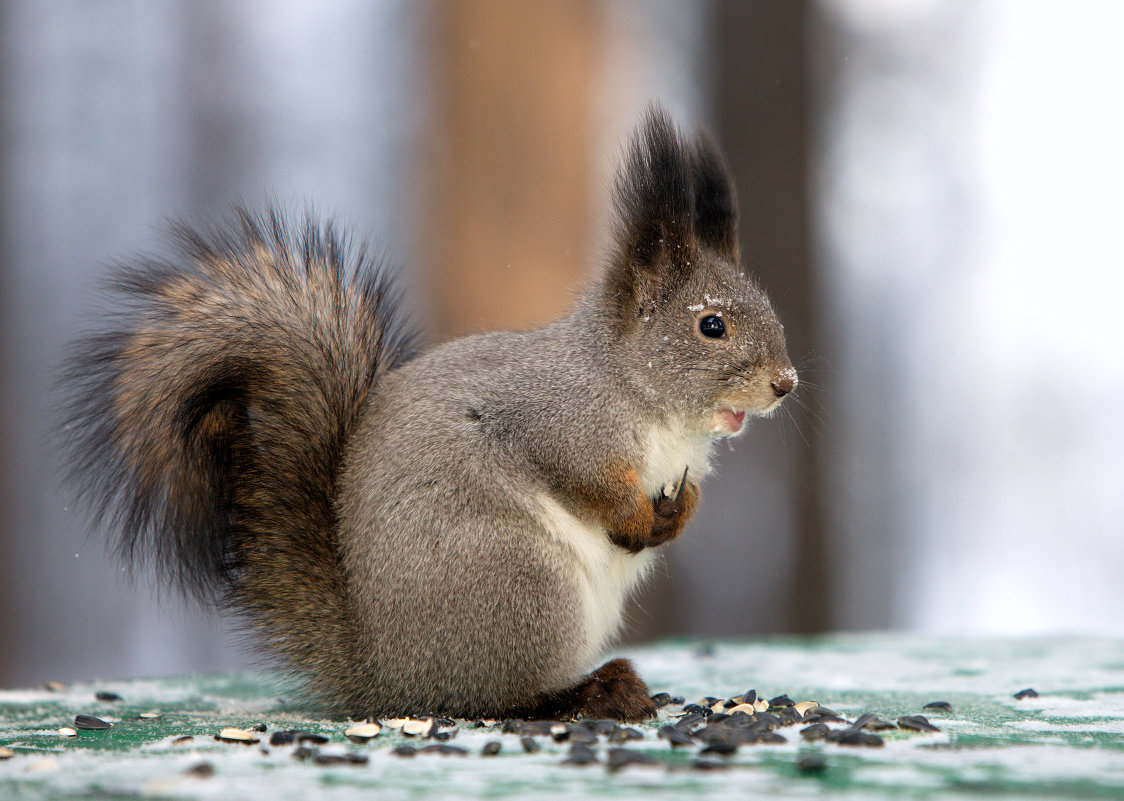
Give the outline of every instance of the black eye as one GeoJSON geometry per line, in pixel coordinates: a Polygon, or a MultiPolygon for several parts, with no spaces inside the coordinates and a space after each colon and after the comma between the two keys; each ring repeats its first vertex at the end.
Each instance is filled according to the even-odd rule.
{"type": "Polygon", "coordinates": [[[701,318],[698,325],[700,333],[705,337],[717,339],[723,337],[726,332],[726,327],[722,318],[712,313],[701,318]]]}

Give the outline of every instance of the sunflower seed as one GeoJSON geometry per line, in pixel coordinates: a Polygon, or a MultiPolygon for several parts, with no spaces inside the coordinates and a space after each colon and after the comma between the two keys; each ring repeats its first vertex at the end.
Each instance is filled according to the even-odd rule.
{"type": "Polygon", "coordinates": [[[693,745],[694,741],[688,734],[681,729],[674,726],[663,726],[658,733],[658,737],[669,741],[672,746],[678,746],[693,745]]]}
{"type": "Polygon", "coordinates": [[[187,768],[184,772],[185,775],[193,776],[199,778],[209,778],[214,775],[215,771],[214,765],[209,762],[201,762],[187,768]]]}
{"type": "Polygon", "coordinates": [[[484,756],[493,756],[499,754],[501,750],[501,743],[498,741],[489,741],[482,747],[481,754],[484,756]]]}
{"type": "Polygon", "coordinates": [[[119,694],[107,691],[96,691],[95,696],[96,700],[103,702],[119,702],[123,700],[119,694]]]}
{"type": "Polygon", "coordinates": [[[608,752],[608,759],[607,761],[609,770],[616,771],[629,765],[652,765],[659,764],[657,760],[645,753],[625,748],[610,748],[608,752]]]}
{"type": "Polygon", "coordinates": [[[541,748],[537,741],[533,737],[527,736],[523,736],[520,741],[523,750],[528,753],[536,753],[541,750],[541,748]]]}
{"type": "Polygon", "coordinates": [[[939,728],[929,722],[927,718],[921,715],[914,715],[900,717],[897,722],[900,728],[926,732],[940,732],[939,728]]]}
{"type": "Polygon", "coordinates": [[[934,701],[924,705],[922,709],[937,711],[951,711],[952,707],[950,703],[946,701],[934,701]]]}
{"type": "Polygon", "coordinates": [[[671,701],[671,696],[665,692],[661,692],[651,696],[651,700],[657,708],[662,708],[667,706],[671,701]]]}
{"type": "Polygon", "coordinates": [[[1022,700],[1028,698],[1035,698],[1040,695],[1032,688],[1027,688],[1017,692],[1013,697],[1018,700],[1022,700]]]}
{"type": "Polygon", "coordinates": [[[428,719],[410,719],[406,721],[401,728],[402,732],[409,736],[425,736],[431,734],[436,728],[436,721],[432,718],[428,719]]]}
{"type": "Polygon", "coordinates": [[[349,727],[344,733],[347,738],[353,742],[360,743],[365,743],[379,735],[381,728],[378,723],[363,723],[349,727]]]}
{"type": "Polygon", "coordinates": [[[569,753],[563,764],[567,764],[584,765],[599,762],[596,754],[590,746],[580,743],[576,743],[571,745],[569,753]]]}
{"type": "Polygon", "coordinates": [[[113,725],[99,718],[82,714],[75,716],[74,723],[75,727],[79,729],[98,730],[111,728],[113,725]]]}
{"type": "Polygon", "coordinates": [[[818,702],[807,700],[794,704],[793,707],[800,715],[802,717],[811,709],[813,709],[819,706],[818,702]]]}
{"type": "Polygon", "coordinates": [[[255,744],[260,742],[253,732],[243,729],[228,727],[222,729],[219,734],[215,735],[215,739],[223,742],[238,743],[249,745],[255,744]]]}

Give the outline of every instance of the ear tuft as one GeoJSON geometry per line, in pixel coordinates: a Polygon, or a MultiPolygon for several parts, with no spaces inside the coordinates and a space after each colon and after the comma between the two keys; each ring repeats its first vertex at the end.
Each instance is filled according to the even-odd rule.
{"type": "Polygon", "coordinates": [[[610,290],[623,307],[636,312],[659,302],[684,283],[699,261],[698,250],[705,247],[730,260],[737,259],[736,204],[733,185],[725,163],[713,142],[704,132],[688,142],[679,133],[666,110],[656,104],[650,104],[633,136],[624,162],[617,175],[614,195],[615,217],[615,245],[609,277],[610,290]]]}
{"type": "Polygon", "coordinates": [[[739,249],[737,231],[737,207],[736,192],[727,163],[714,141],[707,131],[700,129],[696,135],[692,155],[692,169],[695,200],[694,233],[701,244],[733,262],[739,261],[739,249]]]}

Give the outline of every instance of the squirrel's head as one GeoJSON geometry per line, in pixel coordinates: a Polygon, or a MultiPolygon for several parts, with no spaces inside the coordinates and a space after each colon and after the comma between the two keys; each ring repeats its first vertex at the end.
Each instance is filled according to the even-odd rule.
{"type": "Polygon", "coordinates": [[[650,403],[696,430],[723,436],[739,433],[745,416],[769,414],[797,385],[797,375],[787,355],[783,329],[763,291],[739,263],[736,196],[728,168],[709,136],[702,132],[689,139],[680,135],[664,110],[651,106],[633,139],[616,181],[614,242],[597,305],[609,314],[612,333],[622,347],[612,349],[628,381],[641,391],[650,403]]]}

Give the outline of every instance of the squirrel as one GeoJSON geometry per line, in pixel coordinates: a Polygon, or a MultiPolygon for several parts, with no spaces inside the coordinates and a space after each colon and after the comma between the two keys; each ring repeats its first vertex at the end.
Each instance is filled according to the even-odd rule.
{"type": "Polygon", "coordinates": [[[629,661],[617,658],[588,673],[618,631],[626,598],[696,510],[714,442],[741,433],[746,417],[770,414],[797,385],[780,322],[764,292],[740,264],[735,191],[724,159],[708,133],[682,134],[660,106],[647,108],[616,174],[611,242],[603,274],[581,294],[568,315],[537,330],[472,335],[423,350],[387,269],[330,222],[239,205],[216,227],[172,223],[173,257],[139,257],[116,267],[108,284],[118,306],[75,343],[66,368],[68,468],[96,523],[113,525],[121,555],[134,564],[152,562],[186,594],[234,613],[264,651],[297,678],[310,703],[325,713],[361,719],[430,713],[462,718],[606,718],[640,722],[656,714],[648,689],[629,661]]]}

